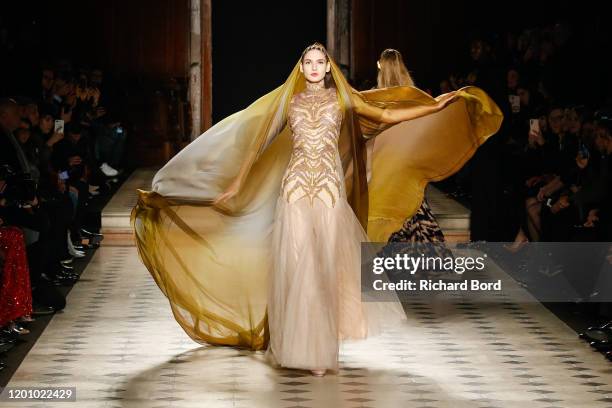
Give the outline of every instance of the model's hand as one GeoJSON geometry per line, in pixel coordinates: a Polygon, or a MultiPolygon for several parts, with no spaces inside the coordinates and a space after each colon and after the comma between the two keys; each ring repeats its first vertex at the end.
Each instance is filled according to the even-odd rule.
{"type": "Polygon", "coordinates": [[[441,110],[442,109],[457,99],[457,91],[452,91],[447,93],[439,95],[439,96],[435,98],[437,102],[437,108],[441,110]]]}
{"type": "Polygon", "coordinates": [[[226,191],[221,194],[214,200],[213,204],[216,205],[223,203],[229,200],[235,196],[238,192],[240,189],[240,184],[238,181],[234,181],[228,188],[226,191]]]}

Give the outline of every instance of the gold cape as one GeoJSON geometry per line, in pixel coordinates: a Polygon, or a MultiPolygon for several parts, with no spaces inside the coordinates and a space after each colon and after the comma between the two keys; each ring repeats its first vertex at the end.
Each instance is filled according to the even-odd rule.
{"type": "MultiPolygon", "coordinates": [[[[274,213],[282,178],[291,155],[291,135],[287,122],[288,107],[292,96],[305,88],[305,80],[299,69],[299,61],[284,84],[256,101],[245,109],[226,118],[205,132],[168,162],[154,177],[152,191],[139,191],[139,199],[131,215],[137,246],[141,259],[170,303],[175,318],[188,335],[197,342],[260,349],[267,348],[266,307],[267,279],[271,264],[270,242],[274,213]],[[227,188],[244,164],[251,168],[237,195],[223,205],[215,206],[212,201],[227,188]]],[[[473,86],[458,90],[458,99],[440,111],[392,126],[380,121],[383,109],[407,109],[436,103],[435,99],[415,87],[397,87],[358,92],[350,86],[335,63],[331,60],[331,71],[344,117],[338,143],[344,171],[348,201],[372,241],[383,241],[419,208],[427,182],[444,179],[460,169],[486,139],[497,132],[503,119],[501,111],[485,92],[473,86]],[[365,141],[377,136],[371,183],[366,184],[365,141]]]]}

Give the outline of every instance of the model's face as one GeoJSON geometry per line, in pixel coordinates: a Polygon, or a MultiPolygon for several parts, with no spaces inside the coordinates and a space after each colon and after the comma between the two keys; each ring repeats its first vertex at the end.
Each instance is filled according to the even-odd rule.
{"type": "Polygon", "coordinates": [[[330,65],[324,53],[315,49],[307,52],[302,60],[301,69],[307,81],[317,83],[323,80],[325,76],[325,73],[330,71],[330,65]]]}

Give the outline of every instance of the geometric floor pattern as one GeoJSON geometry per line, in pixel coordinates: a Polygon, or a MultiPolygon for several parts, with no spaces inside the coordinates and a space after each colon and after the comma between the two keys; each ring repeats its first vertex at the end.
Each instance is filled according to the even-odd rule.
{"type": "Polygon", "coordinates": [[[601,354],[593,352],[561,321],[539,304],[474,304],[463,301],[441,305],[418,301],[405,304],[409,322],[375,338],[342,345],[340,374],[316,378],[306,372],[272,368],[264,362],[262,353],[219,347],[205,347],[192,342],[174,320],[167,302],[139,260],[134,247],[103,247],[99,249],[69,296],[66,312],[56,314],[7,386],[76,386],[77,403],[26,402],[18,403],[0,402],[1,407],[142,407],[151,408],[182,407],[239,407],[388,408],[406,407],[467,408],[612,407],[612,367],[601,354]]]}

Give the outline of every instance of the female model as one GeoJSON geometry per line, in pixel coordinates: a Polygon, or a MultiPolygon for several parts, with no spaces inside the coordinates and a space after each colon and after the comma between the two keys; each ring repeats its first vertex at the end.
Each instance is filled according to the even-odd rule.
{"type": "MultiPolygon", "coordinates": [[[[360,93],[352,89],[320,43],[307,47],[286,82],[245,109],[219,122],[167,163],[153,178],[153,192],[142,191],[132,216],[140,257],[171,304],[175,318],[187,333],[197,342],[247,347],[256,350],[266,349],[267,357],[281,366],[311,370],[316,376],[338,368],[338,341],[369,336],[383,318],[396,318],[401,312],[401,304],[390,302],[361,302],[360,243],[365,240],[370,211],[384,217],[395,210],[394,200],[369,203],[365,171],[365,141],[396,123],[418,123],[420,130],[411,131],[412,143],[422,143],[430,130],[449,139],[442,145],[423,149],[428,152],[426,169],[417,154],[411,165],[394,174],[395,181],[422,189],[428,180],[456,171],[483,141],[498,130],[502,118],[498,108],[481,89],[470,87],[434,99],[415,88],[360,93]],[[447,121],[456,122],[452,130],[440,131],[437,127],[448,127],[447,121]],[[413,120],[426,115],[433,118],[426,124],[413,120]]],[[[408,152],[400,149],[386,154],[391,164],[408,152]]],[[[389,192],[373,190],[374,197],[385,197],[389,192]]],[[[411,206],[421,198],[401,201],[411,206]]]]}
{"type": "MultiPolygon", "coordinates": [[[[409,242],[432,243],[441,243],[445,242],[444,235],[431,210],[426,198],[424,198],[415,214],[411,217],[406,218],[401,228],[397,231],[393,232],[389,238],[389,242],[409,242]]],[[[378,71],[377,82],[377,88],[384,88],[400,86],[415,86],[414,82],[404,62],[401,54],[398,50],[392,49],[386,49],[381,54],[377,64],[378,71]]],[[[426,249],[436,252],[443,258],[451,255],[450,251],[444,246],[436,245],[426,249]]],[[[368,141],[368,155],[369,169],[371,166],[375,139],[368,141]]]]}

